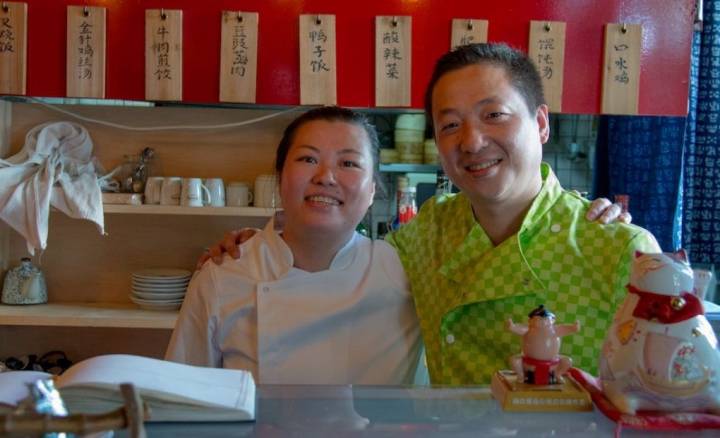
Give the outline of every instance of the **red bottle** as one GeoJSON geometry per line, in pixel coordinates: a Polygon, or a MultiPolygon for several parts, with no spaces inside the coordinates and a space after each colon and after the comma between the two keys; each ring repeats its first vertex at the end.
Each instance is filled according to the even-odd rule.
{"type": "Polygon", "coordinates": [[[408,223],[411,219],[415,217],[417,213],[416,198],[416,187],[405,187],[400,193],[400,199],[398,205],[398,215],[399,223],[402,224],[408,223]]]}

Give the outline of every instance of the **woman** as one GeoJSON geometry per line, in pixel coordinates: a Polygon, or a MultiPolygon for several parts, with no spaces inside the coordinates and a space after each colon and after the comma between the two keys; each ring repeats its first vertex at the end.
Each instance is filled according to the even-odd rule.
{"type": "Polygon", "coordinates": [[[396,252],[383,241],[373,241],[354,232],[371,204],[375,190],[373,175],[378,142],[376,133],[363,116],[340,107],[322,107],[303,114],[287,127],[277,150],[276,169],[280,177],[280,192],[286,219],[280,236],[273,231],[274,221],[242,246],[243,256],[237,260],[227,256],[221,265],[206,263],[191,282],[165,358],[196,365],[248,369],[260,383],[351,384],[399,384],[412,382],[421,349],[420,333],[406,278],[396,252]]]}

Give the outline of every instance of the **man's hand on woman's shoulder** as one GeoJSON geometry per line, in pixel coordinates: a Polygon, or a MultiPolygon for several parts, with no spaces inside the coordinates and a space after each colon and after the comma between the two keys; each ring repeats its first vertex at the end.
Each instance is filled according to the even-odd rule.
{"type": "Polygon", "coordinates": [[[629,212],[623,212],[620,204],[616,203],[612,203],[606,198],[596,198],[592,203],[586,214],[586,219],[590,221],[596,221],[603,224],[606,224],[614,222],[619,222],[628,224],[632,222],[632,218],[629,212]]]}
{"type": "Polygon", "coordinates": [[[198,260],[195,269],[199,270],[207,260],[211,259],[215,264],[220,265],[222,262],[224,253],[229,254],[232,258],[237,259],[241,257],[241,250],[239,246],[248,240],[256,234],[258,230],[254,228],[244,228],[237,230],[233,230],[226,233],[221,241],[206,249],[198,260]]]}

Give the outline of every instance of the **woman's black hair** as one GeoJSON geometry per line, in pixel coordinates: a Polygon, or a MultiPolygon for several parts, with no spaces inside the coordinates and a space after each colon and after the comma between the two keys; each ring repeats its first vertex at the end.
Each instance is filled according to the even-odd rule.
{"type": "Polygon", "coordinates": [[[281,175],[290,147],[299,128],[305,124],[312,121],[321,120],[332,122],[336,121],[350,123],[362,127],[365,131],[370,142],[373,173],[375,175],[375,169],[378,162],[378,156],[379,142],[377,133],[374,127],[363,114],[354,111],[350,109],[336,106],[324,106],[307,111],[298,117],[286,127],[282,138],[277,148],[275,166],[278,175],[281,175]]]}

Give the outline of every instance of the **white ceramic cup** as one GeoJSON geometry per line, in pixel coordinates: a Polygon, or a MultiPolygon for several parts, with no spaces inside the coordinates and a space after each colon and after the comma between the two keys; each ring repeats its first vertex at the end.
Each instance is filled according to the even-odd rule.
{"type": "Polygon", "coordinates": [[[195,207],[201,207],[210,203],[210,194],[206,186],[202,183],[202,179],[198,178],[182,178],[181,203],[182,206],[195,207]]]}
{"type": "Polygon", "coordinates": [[[156,205],[161,203],[161,192],[164,179],[163,177],[148,177],[146,181],[144,193],[145,197],[144,203],[147,204],[156,205]]]}
{"type": "Polygon", "coordinates": [[[210,199],[209,205],[215,207],[222,207],[226,205],[226,195],[224,183],[221,178],[207,178],[204,183],[208,190],[209,191],[210,199]]]}
{"type": "Polygon", "coordinates": [[[161,190],[160,203],[162,205],[180,205],[180,201],[182,188],[182,178],[178,177],[164,177],[161,190]]]}
{"type": "MultiPolygon", "coordinates": [[[[709,270],[705,269],[693,269],[694,283],[694,292],[701,300],[705,300],[711,285],[713,284],[713,272],[709,270]]],[[[714,293],[706,298],[714,299],[714,293]]]]}
{"type": "Polygon", "coordinates": [[[248,206],[253,200],[253,193],[251,192],[248,184],[244,182],[232,182],[227,185],[226,192],[226,200],[228,206],[241,207],[248,206]]]}
{"type": "Polygon", "coordinates": [[[281,207],[281,201],[279,189],[278,179],[276,175],[260,175],[255,179],[254,194],[254,205],[258,207],[267,208],[277,208],[281,207]]]}

